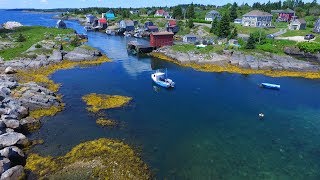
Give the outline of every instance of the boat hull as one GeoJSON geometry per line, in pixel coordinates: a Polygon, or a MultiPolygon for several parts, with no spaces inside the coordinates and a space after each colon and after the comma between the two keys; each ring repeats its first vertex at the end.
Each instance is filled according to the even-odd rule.
{"type": "Polygon", "coordinates": [[[270,89],[280,90],[280,85],[267,83],[261,83],[261,87],[265,88],[270,89]]]}
{"type": "Polygon", "coordinates": [[[154,75],[153,73],[151,76],[151,77],[154,83],[162,87],[167,88],[173,88],[174,86],[174,84],[173,83],[169,83],[164,81],[161,81],[157,80],[155,76],[154,75]]]}

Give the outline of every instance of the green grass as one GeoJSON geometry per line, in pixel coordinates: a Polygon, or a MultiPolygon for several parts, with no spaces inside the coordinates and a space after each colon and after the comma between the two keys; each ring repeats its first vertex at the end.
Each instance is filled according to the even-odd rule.
{"type": "MultiPolygon", "coordinates": [[[[311,33],[317,36],[316,34],[312,32],[312,28],[306,28],[306,30],[287,30],[287,31],[286,33],[281,35],[283,37],[298,36],[306,36],[304,35],[309,34],[311,33]]],[[[319,38],[319,35],[318,36],[319,38]]]]}
{"type": "Polygon", "coordinates": [[[73,33],[73,29],[65,29],[49,28],[37,26],[24,26],[26,27],[21,27],[14,30],[9,30],[11,31],[5,30],[0,30],[0,36],[4,36],[6,34],[10,33],[12,38],[17,38],[20,33],[25,37],[26,37],[26,41],[22,42],[16,42],[15,48],[11,48],[0,51],[0,56],[6,60],[8,60],[21,56],[21,52],[22,53],[28,49],[34,44],[35,44],[40,41],[46,39],[55,39],[53,38],[60,34],[64,35],[65,34],[69,34],[73,33]]]}
{"type": "Polygon", "coordinates": [[[288,40],[272,40],[268,39],[266,43],[262,45],[257,45],[255,50],[257,50],[259,52],[269,52],[275,54],[284,55],[284,48],[287,47],[292,47],[296,46],[297,42],[288,40]]]}
{"type": "Polygon", "coordinates": [[[260,30],[266,34],[271,34],[279,31],[283,28],[263,28],[249,27],[245,27],[241,25],[237,24],[235,24],[233,25],[237,28],[238,34],[246,34],[250,35],[248,34],[253,33],[260,30]]]}
{"type": "Polygon", "coordinates": [[[223,51],[224,47],[225,46],[215,45],[209,45],[203,48],[198,48],[194,45],[190,44],[185,44],[181,45],[176,45],[172,46],[172,48],[174,51],[183,52],[194,52],[196,54],[201,54],[216,53],[220,54],[223,51]]]}

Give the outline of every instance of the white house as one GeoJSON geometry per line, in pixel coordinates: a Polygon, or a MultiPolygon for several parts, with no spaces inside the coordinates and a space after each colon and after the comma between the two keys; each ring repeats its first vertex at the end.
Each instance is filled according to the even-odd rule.
{"type": "Polygon", "coordinates": [[[213,21],[216,17],[219,21],[221,18],[221,17],[220,13],[214,10],[211,11],[206,14],[205,20],[208,21],[213,21]]]}
{"type": "Polygon", "coordinates": [[[243,26],[260,27],[270,27],[271,25],[272,19],[272,15],[269,13],[258,10],[253,10],[243,15],[242,20],[242,24],[243,26]]]}

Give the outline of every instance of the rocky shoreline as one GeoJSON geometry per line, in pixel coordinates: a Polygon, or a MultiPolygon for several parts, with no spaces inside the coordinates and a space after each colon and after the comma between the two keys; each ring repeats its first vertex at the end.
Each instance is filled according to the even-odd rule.
{"type": "Polygon", "coordinates": [[[223,54],[212,53],[206,54],[197,54],[194,52],[180,52],[172,50],[170,47],[164,47],[158,49],[153,52],[157,53],[161,53],[166,56],[173,59],[178,63],[183,64],[193,63],[198,64],[207,64],[220,65],[222,66],[228,64],[234,65],[244,69],[263,70],[268,70],[266,69],[275,70],[279,70],[311,72],[316,72],[320,71],[320,64],[314,62],[306,61],[299,60],[290,56],[282,56],[269,53],[261,54],[257,53],[253,54],[246,54],[236,51],[224,51],[223,54]]]}
{"type": "Polygon", "coordinates": [[[54,50],[51,55],[38,55],[34,58],[23,58],[7,61],[0,60],[0,69],[2,73],[0,75],[0,137],[0,169],[1,179],[17,179],[25,177],[23,165],[24,166],[26,162],[26,155],[22,149],[26,148],[32,145],[32,141],[27,139],[26,135],[35,129],[40,127],[40,120],[32,117],[32,111],[41,110],[52,107],[59,107],[63,106],[62,102],[57,94],[43,85],[35,82],[20,82],[20,81],[16,73],[20,71],[43,68],[53,64],[58,64],[63,61],[63,58],[73,62],[88,61],[95,61],[100,57],[96,56],[102,54],[98,51],[84,46],[80,46],[69,52],[54,50]]]}

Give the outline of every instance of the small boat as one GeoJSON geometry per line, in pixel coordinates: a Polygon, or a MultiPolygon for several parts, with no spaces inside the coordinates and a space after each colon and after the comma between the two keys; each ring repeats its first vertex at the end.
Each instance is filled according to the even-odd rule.
{"type": "Polygon", "coordinates": [[[154,82],[158,85],[166,88],[173,88],[175,84],[172,80],[165,77],[166,75],[166,73],[162,72],[159,70],[158,69],[155,73],[151,74],[151,77],[154,82]]]}
{"type": "Polygon", "coordinates": [[[84,27],[85,31],[93,31],[93,28],[90,26],[86,26],[84,27]]]}
{"type": "Polygon", "coordinates": [[[136,33],[135,32],[134,37],[138,38],[142,38],[142,35],[140,33],[136,33]]]}
{"type": "Polygon", "coordinates": [[[260,87],[271,89],[274,89],[279,90],[280,89],[280,85],[268,83],[261,83],[260,87]]]}

